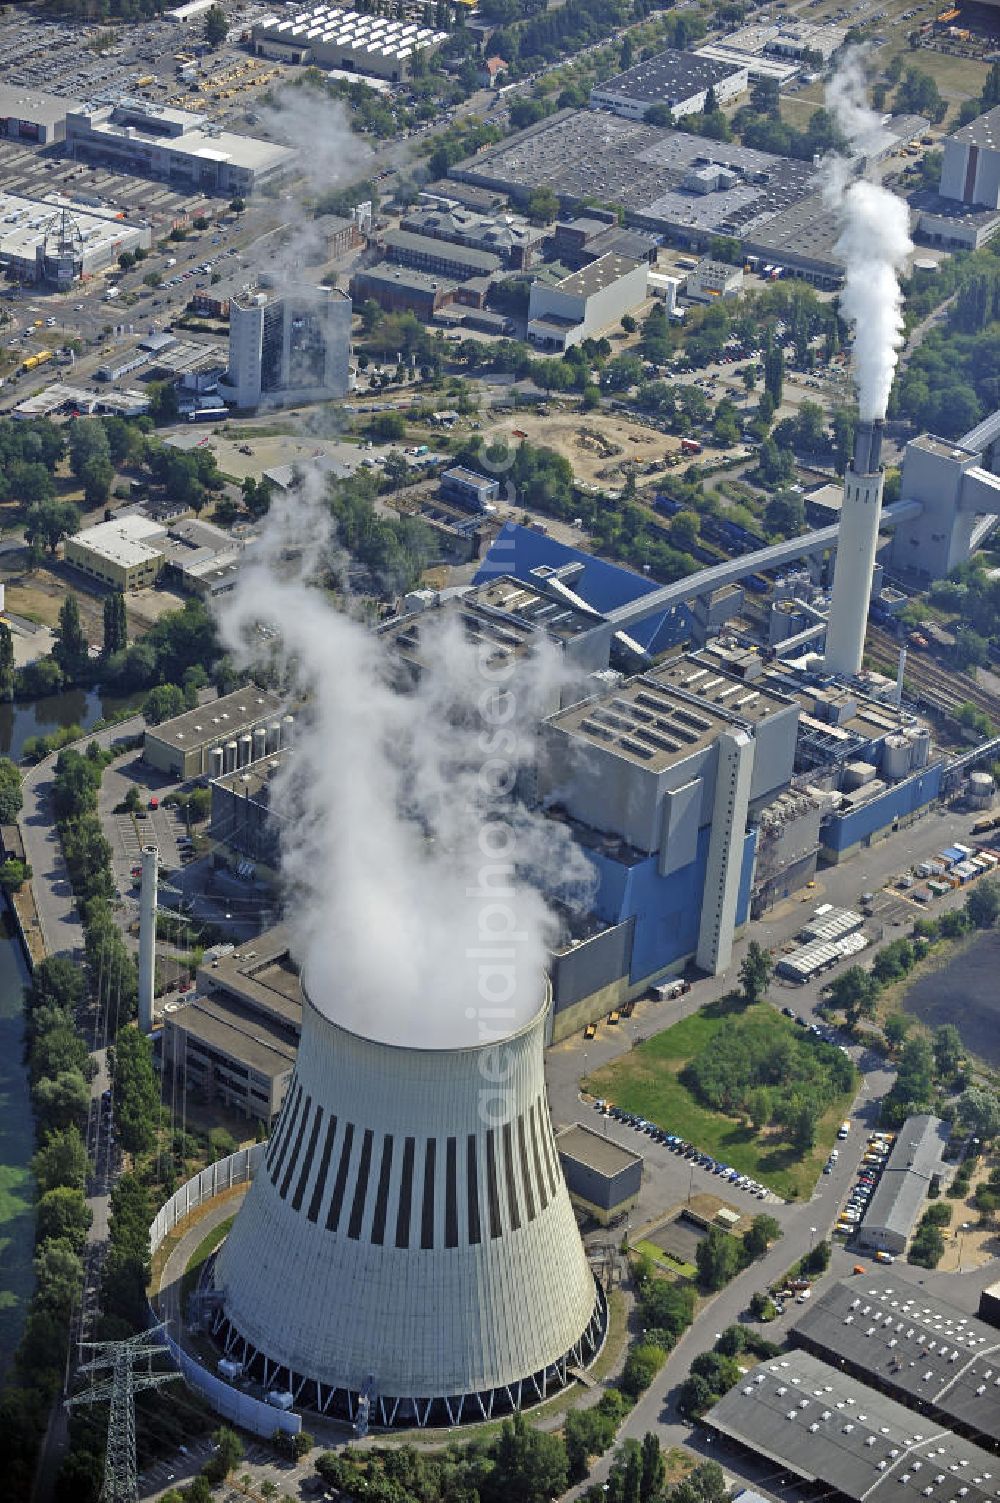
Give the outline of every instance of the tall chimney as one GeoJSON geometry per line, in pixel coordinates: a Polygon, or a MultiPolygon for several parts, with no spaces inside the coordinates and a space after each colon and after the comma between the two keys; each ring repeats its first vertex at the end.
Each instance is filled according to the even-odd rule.
{"type": "Polygon", "coordinates": [[[868,610],[878,537],[884,476],[879,466],[883,421],[860,421],[856,430],[853,458],[846,471],[831,602],[826,635],[825,666],[829,672],[849,676],[858,674],[862,668],[868,610]]]}
{"type": "Polygon", "coordinates": [[[153,1003],[155,976],[155,964],[158,864],[158,847],[151,844],[143,847],[141,853],[140,923],[138,969],[138,1022],[140,1031],[149,1036],[153,1027],[153,1003]]]}

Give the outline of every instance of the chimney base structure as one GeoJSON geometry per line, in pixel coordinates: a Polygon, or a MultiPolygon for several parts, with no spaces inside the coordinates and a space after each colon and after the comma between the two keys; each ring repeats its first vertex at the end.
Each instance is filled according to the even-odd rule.
{"type": "Polygon", "coordinates": [[[531,1021],[507,1037],[463,1048],[418,1048],[391,1045],[348,1031],[316,1008],[303,985],[303,1032],[293,1078],[267,1151],[215,1264],[215,1337],[228,1359],[299,1407],[347,1419],[360,1427],[476,1424],[545,1399],[593,1360],[605,1337],[607,1304],[586,1257],[556,1150],[545,1092],[543,1046],[549,996],[531,1021]]]}
{"type": "Polygon", "coordinates": [[[825,667],[828,672],[850,677],[859,673],[862,667],[869,605],[879,532],[884,476],[880,463],[882,422],[859,423],[856,435],[854,453],[846,472],[831,603],[826,634],[825,667]]]}

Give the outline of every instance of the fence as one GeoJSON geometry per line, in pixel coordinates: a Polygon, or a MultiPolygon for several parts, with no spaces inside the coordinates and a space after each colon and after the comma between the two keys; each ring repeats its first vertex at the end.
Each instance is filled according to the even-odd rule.
{"type": "MultiPolygon", "coordinates": [[[[184,1350],[167,1331],[164,1337],[175,1362],[189,1385],[204,1396],[216,1412],[251,1433],[269,1438],[279,1429],[293,1435],[301,1430],[301,1417],[297,1413],[279,1410],[235,1387],[207,1370],[199,1358],[184,1350]]],[[[150,1227],[150,1253],[155,1254],[165,1238],[193,1211],[224,1191],[253,1180],[267,1146],[261,1143],[238,1151],[204,1169],[185,1183],[159,1210],[150,1227]]]]}

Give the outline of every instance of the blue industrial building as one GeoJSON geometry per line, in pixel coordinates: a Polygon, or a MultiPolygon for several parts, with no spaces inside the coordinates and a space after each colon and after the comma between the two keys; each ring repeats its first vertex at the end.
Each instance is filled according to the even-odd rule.
{"type": "Polygon", "coordinates": [[[821,847],[824,857],[830,862],[839,862],[861,847],[866,846],[923,813],[940,797],[944,763],[939,761],[867,800],[858,807],[847,812],[832,812],[821,823],[821,847]]]}

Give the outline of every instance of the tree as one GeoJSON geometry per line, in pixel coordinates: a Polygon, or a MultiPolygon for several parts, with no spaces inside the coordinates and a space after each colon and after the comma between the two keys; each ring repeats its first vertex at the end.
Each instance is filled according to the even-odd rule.
{"type": "Polygon", "coordinates": [[[832,1006],[844,1012],[847,1025],[853,1028],[861,1017],[874,1017],[879,987],[873,977],[860,966],[854,965],[835,978],[829,987],[829,998],[832,1006]]]}
{"type": "Polygon", "coordinates": [[[958,1070],[960,1062],[964,1054],[964,1048],[960,1034],[954,1024],[946,1024],[938,1027],[934,1032],[932,1045],[937,1072],[940,1079],[946,1083],[953,1080],[958,1070]]]}
{"type": "Polygon", "coordinates": [[[89,647],[81,625],[77,596],[70,593],[65,598],[60,608],[55,643],[51,654],[67,679],[76,682],[83,674],[89,659],[89,647]]]}
{"type": "Polygon", "coordinates": [[[86,1150],[80,1131],[74,1124],[64,1129],[50,1132],[32,1160],[32,1171],[40,1190],[45,1193],[63,1185],[81,1191],[85,1187],[88,1162],[86,1150]]]}
{"type": "Polygon", "coordinates": [[[532,222],[538,224],[548,224],[554,221],[559,211],[559,200],[557,196],[550,188],[536,188],[529,194],[526,205],[526,213],[532,222]]]}
{"type": "Polygon", "coordinates": [[[758,1214],[753,1219],[750,1226],[742,1236],[743,1254],[746,1261],[750,1262],[765,1254],[770,1243],[781,1235],[781,1227],[774,1217],[764,1214],[758,1214]]]}
{"type": "Polygon", "coordinates": [[[12,632],[5,622],[0,622],[0,702],[13,699],[16,673],[12,632]]]}
{"type": "Polygon", "coordinates": [[[758,1131],[767,1126],[771,1119],[773,1111],[773,1100],[770,1090],[763,1085],[755,1088],[750,1092],[747,1102],[747,1113],[754,1129],[758,1131]]]}
{"type": "Polygon", "coordinates": [[[630,1398],[637,1399],[650,1385],[663,1362],[665,1355],[663,1349],[655,1345],[644,1343],[633,1348],[626,1361],[619,1384],[620,1390],[630,1398]]]}
{"type": "Polygon", "coordinates": [[[772,1320],[776,1314],[776,1310],[772,1300],[764,1291],[755,1291],[751,1296],[749,1303],[749,1314],[754,1319],[765,1322],[772,1320]]]}
{"type": "Polygon", "coordinates": [[[86,1121],[90,1103],[90,1086],[80,1071],[66,1070],[58,1073],[54,1078],[38,1080],[33,1092],[33,1101],[37,1115],[45,1129],[82,1125],[86,1121]]]}
{"type": "Polygon", "coordinates": [[[565,1448],[559,1438],[529,1427],[520,1412],[504,1423],[496,1445],[493,1472],[484,1480],[483,1503],[502,1503],[515,1497],[525,1503],[543,1503],[565,1491],[567,1484],[567,1461],[565,1448]]]}
{"type": "Polygon", "coordinates": [[[23,802],[20,770],[14,762],[7,758],[0,758],[0,824],[10,824],[14,822],[22,807],[23,802]]]}
{"type": "Polygon", "coordinates": [[[47,1190],[41,1197],[36,1208],[36,1238],[40,1242],[53,1238],[65,1238],[77,1252],[82,1251],[93,1218],[91,1210],[79,1189],[63,1186],[47,1190]]]}
{"type": "Polygon", "coordinates": [[[753,1004],[763,999],[770,983],[773,967],[770,955],[757,941],[751,939],[739,969],[739,979],[746,1004],[753,1004]]]}
{"type": "Polygon", "coordinates": [[[971,924],[977,928],[992,928],[1000,917],[1000,884],[994,878],[983,878],[975,885],[966,898],[965,912],[971,924]]]}
{"type": "Polygon", "coordinates": [[[125,598],[121,591],[114,591],[105,598],[103,605],[103,656],[107,658],[125,650],[127,646],[127,620],[125,598]]]}
{"type": "Polygon", "coordinates": [[[621,317],[620,324],[623,331],[629,335],[636,333],[638,326],[637,322],[633,315],[626,313],[621,317]]]}
{"type": "Polygon", "coordinates": [[[795,536],[801,531],[805,521],[805,505],[802,495],[794,490],[783,488],[772,495],[767,503],[764,513],[764,522],[768,532],[788,536],[795,536]]]}
{"type": "Polygon", "coordinates": [[[883,1031],[888,1042],[894,1049],[903,1043],[910,1026],[910,1019],[905,1014],[897,1013],[887,1018],[883,1026],[883,1031]]]}
{"type": "Polygon", "coordinates": [[[136,1028],[126,1028],[119,1032],[114,1048],[113,1085],[119,1134],[123,1147],[132,1152],[143,1151],[152,1145],[159,1115],[159,1082],[153,1066],[152,1049],[148,1038],[136,1028]]]}
{"type": "Polygon", "coordinates": [[[25,524],[25,537],[31,549],[39,553],[44,546],[54,555],[61,540],[66,536],[76,533],[79,529],[79,515],[77,509],[72,503],[53,499],[34,501],[27,509],[25,524]]]}
{"type": "Polygon", "coordinates": [[[739,1249],[735,1239],[717,1227],[710,1227],[705,1237],[699,1241],[696,1251],[696,1262],[700,1284],[705,1290],[713,1291],[722,1288],[736,1273],[739,1262],[739,1249]]]}
{"type": "Polygon", "coordinates": [[[182,713],[187,706],[182,688],[174,684],[160,684],[150,690],[143,701],[143,714],[148,722],[155,725],[182,713]]]}
{"type": "Polygon", "coordinates": [[[765,390],[772,400],[775,410],[780,406],[783,392],[784,356],[782,348],[774,343],[773,336],[769,336],[764,355],[763,365],[765,390]]]}
{"type": "Polygon", "coordinates": [[[639,1493],[641,1503],[650,1503],[660,1496],[664,1484],[666,1469],[658,1438],[651,1432],[646,1432],[641,1443],[641,1475],[639,1493]]]}
{"type": "Polygon", "coordinates": [[[214,1453],[203,1470],[206,1477],[210,1482],[223,1482],[243,1459],[245,1451],[242,1441],[236,1432],[228,1427],[224,1426],[214,1431],[211,1438],[215,1448],[214,1453]]]}
{"type": "Polygon", "coordinates": [[[80,1294],[83,1272],[81,1258],[70,1241],[54,1237],[41,1243],[35,1253],[34,1266],[37,1285],[33,1304],[67,1316],[80,1294]]]}
{"type": "Polygon", "coordinates": [[[1000,1098],[994,1092],[982,1087],[971,1086],[964,1091],[959,1099],[957,1109],[958,1119],[962,1126],[980,1138],[988,1141],[1000,1135],[1000,1098]]]}

